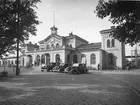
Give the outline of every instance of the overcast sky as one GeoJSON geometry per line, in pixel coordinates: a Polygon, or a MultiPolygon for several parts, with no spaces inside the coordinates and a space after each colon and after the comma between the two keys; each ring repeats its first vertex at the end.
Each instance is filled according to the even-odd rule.
{"type": "Polygon", "coordinates": [[[53,25],[53,11],[55,11],[55,25],[58,29],[58,34],[62,36],[67,36],[72,30],[73,34],[75,34],[90,42],[90,43],[97,42],[101,42],[101,36],[99,32],[100,31],[105,29],[109,29],[113,24],[108,21],[108,18],[104,19],[101,19],[95,16],[97,15],[92,11],[94,11],[98,2],[98,0],[41,0],[41,3],[38,4],[37,14],[39,18],[39,19],[42,23],[41,24],[37,26],[37,36],[34,36],[30,37],[30,41],[31,41],[34,43],[36,43],[44,39],[49,35],[50,35],[51,30],[50,29],[53,25]]]}

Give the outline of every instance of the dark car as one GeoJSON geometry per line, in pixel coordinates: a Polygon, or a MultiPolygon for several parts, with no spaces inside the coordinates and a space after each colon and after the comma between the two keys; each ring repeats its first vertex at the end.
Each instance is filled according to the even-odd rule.
{"type": "Polygon", "coordinates": [[[56,65],[56,63],[51,63],[47,66],[42,66],[41,69],[42,72],[45,70],[49,71],[47,72],[51,71],[52,71],[52,70],[56,65]]]}
{"type": "Polygon", "coordinates": [[[78,63],[74,63],[76,64],[73,64],[71,68],[68,72],[70,74],[76,74],[87,73],[88,71],[87,66],[86,68],[86,64],[78,63]]]}
{"type": "Polygon", "coordinates": [[[68,64],[63,63],[59,64],[59,65],[54,67],[52,71],[57,72],[64,72],[64,69],[70,65],[68,64]]]}
{"type": "Polygon", "coordinates": [[[69,64],[63,63],[59,65],[59,72],[64,72],[65,68],[69,67],[69,64]]]}

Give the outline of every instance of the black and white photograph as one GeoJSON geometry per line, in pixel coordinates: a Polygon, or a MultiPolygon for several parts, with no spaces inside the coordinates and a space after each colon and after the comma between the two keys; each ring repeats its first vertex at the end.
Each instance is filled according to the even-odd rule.
{"type": "Polygon", "coordinates": [[[0,105],[140,105],[140,0],[0,0],[0,105]]]}

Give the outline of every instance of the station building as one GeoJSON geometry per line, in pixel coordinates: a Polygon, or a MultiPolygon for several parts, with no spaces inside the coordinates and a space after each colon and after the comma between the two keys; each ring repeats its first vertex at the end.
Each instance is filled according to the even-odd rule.
{"type": "MultiPolygon", "coordinates": [[[[113,32],[114,28],[104,30],[100,31],[101,37],[101,42],[95,43],[90,43],[86,40],[72,33],[69,33],[69,35],[65,36],[58,35],[57,31],[58,31],[57,27],[53,26],[52,28],[51,26],[51,32],[49,36],[38,42],[39,44],[40,45],[34,44],[33,44],[30,42],[27,44],[21,46],[22,50],[22,52],[20,56],[20,66],[24,66],[31,65],[39,66],[43,64],[47,64],[48,66],[51,62],[62,63],[66,63],[70,64],[77,63],[84,63],[88,66],[86,67],[97,69],[99,64],[100,64],[101,69],[113,69],[117,67],[119,68],[123,68],[125,64],[125,44],[111,37],[110,35],[113,32]]],[[[0,61],[1,65],[0,63],[1,66],[3,62],[1,61],[0,61]]],[[[8,63],[8,59],[6,59],[7,61],[8,63]]]]}

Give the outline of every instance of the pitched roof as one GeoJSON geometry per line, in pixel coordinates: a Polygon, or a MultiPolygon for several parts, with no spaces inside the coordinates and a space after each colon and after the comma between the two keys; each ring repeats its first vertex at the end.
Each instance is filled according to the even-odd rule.
{"type": "Polygon", "coordinates": [[[57,36],[61,38],[63,37],[59,35],[54,34],[56,35],[52,34],[50,35],[46,38],[45,39],[38,42],[39,44],[40,42],[40,44],[54,36],[57,36]]]}
{"type": "Polygon", "coordinates": [[[80,45],[80,46],[76,48],[79,50],[97,50],[101,48],[101,42],[97,42],[99,43],[93,43],[80,45]]]}
{"type": "Polygon", "coordinates": [[[70,36],[65,36],[66,39],[72,38],[76,38],[81,40],[87,43],[88,43],[88,41],[76,35],[68,35],[70,36]]]}
{"type": "Polygon", "coordinates": [[[115,28],[113,26],[111,29],[101,30],[100,33],[103,34],[105,33],[109,33],[115,30],[115,28]]]}

